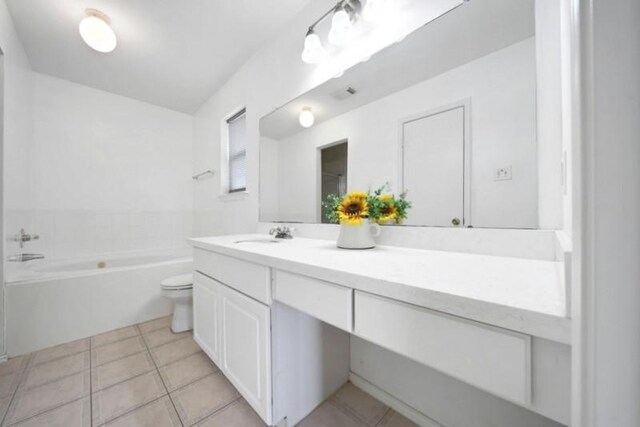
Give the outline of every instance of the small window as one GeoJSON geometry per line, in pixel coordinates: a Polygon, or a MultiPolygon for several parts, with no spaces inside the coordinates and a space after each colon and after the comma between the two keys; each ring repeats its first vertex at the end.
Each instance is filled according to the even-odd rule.
{"type": "Polygon", "coordinates": [[[227,165],[228,175],[228,193],[232,193],[246,191],[246,171],[247,167],[246,156],[246,109],[242,109],[226,120],[227,124],[228,138],[228,161],[227,165]]]}

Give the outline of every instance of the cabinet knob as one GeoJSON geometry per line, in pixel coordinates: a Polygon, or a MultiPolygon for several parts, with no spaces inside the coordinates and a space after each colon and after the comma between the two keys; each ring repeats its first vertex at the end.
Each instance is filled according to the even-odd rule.
{"type": "Polygon", "coordinates": [[[461,220],[459,218],[455,217],[454,217],[451,222],[454,226],[459,226],[461,224],[461,220]]]}

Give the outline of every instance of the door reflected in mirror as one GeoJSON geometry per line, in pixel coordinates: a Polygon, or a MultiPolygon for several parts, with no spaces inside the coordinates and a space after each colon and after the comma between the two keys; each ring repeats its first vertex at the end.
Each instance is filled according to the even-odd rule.
{"type": "Polygon", "coordinates": [[[320,149],[321,173],[320,183],[321,182],[320,214],[322,223],[328,223],[326,208],[321,202],[327,200],[328,196],[334,194],[341,197],[346,194],[348,186],[347,180],[348,166],[348,142],[344,141],[337,144],[324,147],[320,149]]]}

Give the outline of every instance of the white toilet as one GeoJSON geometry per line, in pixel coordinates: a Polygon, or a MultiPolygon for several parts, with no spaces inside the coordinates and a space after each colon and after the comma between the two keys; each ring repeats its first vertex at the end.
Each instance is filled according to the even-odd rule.
{"type": "Polygon", "coordinates": [[[174,302],[174,312],[171,329],[175,333],[177,333],[193,329],[193,274],[189,273],[171,277],[161,281],[161,288],[163,296],[174,302]]]}

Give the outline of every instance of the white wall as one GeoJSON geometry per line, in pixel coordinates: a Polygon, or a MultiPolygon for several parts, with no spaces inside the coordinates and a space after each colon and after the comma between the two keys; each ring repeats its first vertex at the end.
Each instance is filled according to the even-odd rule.
{"type": "Polygon", "coordinates": [[[594,0],[579,2],[580,35],[581,117],[579,143],[575,159],[577,194],[574,219],[576,296],[574,328],[575,399],[573,424],[582,427],[634,427],[640,425],[640,295],[640,95],[640,3],[636,0],[594,0]]]}
{"type": "MultiPolygon", "coordinates": [[[[8,209],[28,207],[29,203],[28,195],[30,181],[28,171],[23,167],[29,156],[28,150],[30,137],[31,95],[31,67],[13,26],[5,1],[1,0],[0,5],[0,48],[4,55],[4,96],[2,136],[2,196],[4,200],[4,212],[8,209]]],[[[6,353],[4,346],[4,288],[0,300],[0,358],[6,353]]],[[[4,262],[0,262],[1,277],[4,277],[4,262]]],[[[7,250],[0,250],[0,257],[3,261],[7,250]]],[[[3,212],[3,220],[7,213],[3,212]]],[[[4,234],[0,236],[4,240],[4,234]]]]}
{"type": "MultiPolygon", "coordinates": [[[[236,73],[196,114],[194,142],[194,173],[213,168],[219,171],[220,163],[221,120],[240,106],[247,106],[248,164],[248,195],[244,198],[234,200],[220,199],[220,176],[194,183],[194,235],[200,236],[228,234],[255,231],[258,223],[259,128],[257,123],[261,117],[326,80],[336,74],[330,63],[323,68],[324,72],[315,71],[314,67],[302,63],[300,56],[304,34],[309,24],[335,4],[332,0],[318,0],[309,5],[279,36],[269,42],[246,63],[236,73]]],[[[491,409],[494,420],[504,416],[512,422],[511,426],[528,425],[546,425],[548,421],[526,410],[499,399],[495,399],[491,409]],[[542,420],[540,424],[531,424],[531,420],[542,420]]],[[[484,403],[487,394],[471,394],[466,405],[456,405],[454,410],[472,416],[484,403]]],[[[413,31],[424,17],[419,9],[429,2],[414,2],[415,8],[404,21],[406,31],[413,31]]],[[[352,353],[352,361],[360,357],[379,357],[384,350],[374,346],[365,350],[357,348],[352,353]]],[[[424,394],[439,394],[439,385],[426,382],[420,385],[420,392],[424,394]]],[[[391,390],[396,386],[393,382],[381,381],[376,384],[384,389],[391,390]]],[[[429,407],[417,407],[417,409],[428,412],[429,407]]],[[[443,376],[443,383],[454,380],[443,376]]]]}
{"type": "MultiPolygon", "coordinates": [[[[279,163],[273,164],[273,143],[261,147],[261,158],[272,163],[264,163],[260,173],[269,175],[279,171],[278,200],[278,217],[261,216],[263,221],[291,221],[318,222],[317,165],[318,147],[345,139],[349,141],[348,191],[377,187],[388,181],[393,191],[400,192],[399,126],[402,119],[438,109],[466,99],[470,99],[471,169],[471,223],[474,227],[516,228],[537,228],[538,222],[537,196],[536,89],[535,38],[530,38],[470,62],[464,65],[324,122],[282,140],[278,148],[279,163]],[[508,181],[494,181],[495,169],[512,166],[513,179],[508,181]]],[[[274,204],[270,188],[264,185],[261,200],[268,208],[274,204]]],[[[409,184],[409,200],[412,191],[409,184]]]]}
{"type": "MultiPolygon", "coordinates": [[[[88,256],[100,253],[184,247],[191,232],[192,206],[191,180],[193,120],[191,116],[41,74],[33,73],[33,127],[28,166],[31,182],[29,207],[14,206],[7,210],[8,233],[13,234],[23,225],[28,232],[40,233],[40,241],[27,243],[28,252],[43,252],[48,259],[88,256]]],[[[18,251],[16,243],[9,250],[18,251]]]]}

